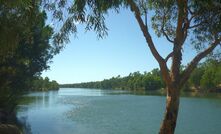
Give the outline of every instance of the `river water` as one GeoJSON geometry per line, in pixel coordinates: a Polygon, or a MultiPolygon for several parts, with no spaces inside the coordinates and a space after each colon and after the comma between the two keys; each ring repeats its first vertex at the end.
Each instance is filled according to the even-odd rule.
{"type": "MultiPolygon", "coordinates": [[[[165,107],[165,96],[143,95],[132,94],[124,91],[110,90],[84,89],[76,88],[62,88],[58,91],[40,92],[30,93],[24,96],[19,105],[17,114],[18,120],[24,124],[27,134],[104,134],[157,134],[162,120],[165,107]]],[[[182,97],[181,100],[178,122],[176,129],[176,134],[221,134],[221,98],[217,97],[205,97],[182,97]]]]}

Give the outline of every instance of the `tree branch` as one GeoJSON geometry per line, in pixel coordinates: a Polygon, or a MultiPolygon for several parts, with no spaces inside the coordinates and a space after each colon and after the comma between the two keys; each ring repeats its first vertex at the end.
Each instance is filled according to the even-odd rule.
{"type": "Polygon", "coordinates": [[[196,28],[197,27],[203,24],[204,22],[205,24],[205,21],[191,26],[190,25],[188,29],[196,28]]]}
{"type": "MultiPolygon", "coordinates": [[[[203,25],[205,23],[210,23],[210,20],[214,20],[213,19],[214,16],[210,17],[199,23],[191,26],[190,25],[188,29],[190,29],[198,27],[201,25],[203,25]]],[[[190,20],[192,18],[191,16],[190,20]]],[[[194,16],[195,17],[198,15],[194,16]]]]}
{"type": "Polygon", "coordinates": [[[156,49],[150,34],[148,30],[148,28],[144,23],[141,17],[140,11],[136,4],[133,0],[127,0],[128,3],[130,7],[132,12],[134,12],[135,17],[141,29],[141,31],[142,31],[147,43],[149,48],[150,48],[151,52],[156,60],[157,60],[159,64],[161,69],[162,75],[166,83],[167,84],[171,84],[171,80],[170,78],[168,69],[165,61],[160,55],[156,49]]]}
{"type": "MultiPolygon", "coordinates": [[[[190,23],[189,19],[188,18],[188,10],[189,12],[188,7],[187,1],[184,1],[183,4],[183,9],[180,10],[183,10],[183,21],[182,36],[182,40],[181,44],[185,44],[184,43],[188,34],[188,30],[190,23]]],[[[182,12],[181,13],[182,15],[182,12]]]]}
{"type": "Polygon", "coordinates": [[[190,75],[196,67],[200,60],[207,56],[209,53],[213,51],[216,47],[217,46],[219,45],[221,41],[221,37],[217,39],[209,46],[209,47],[200,53],[196,56],[195,57],[189,64],[186,69],[185,69],[181,75],[181,79],[180,84],[181,88],[183,86],[190,76],[190,75]]]}
{"type": "Polygon", "coordinates": [[[190,8],[187,9],[192,16],[194,13],[190,8]]]}
{"type": "Polygon", "coordinates": [[[187,35],[186,27],[188,22],[186,22],[186,18],[188,17],[187,4],[187,0],[177,0],[178,8],[178,13],[176,29],[176,36],[174,40],[173,53],[171,69],[171,74],[170,72],[171,78],[172,80],[174,85],[178,85],[177,84],[180,80],[180,67],[182,58],[182,54],[181,50],[187,35]]]}
{"type": "Polygon", "coordinates": [[[162,26],[161,32],[162,30],[163,34],[169,42],[173,43],[175,42],[171,39],[169,37],[163,28],[162,26]]]}
{"type": "Polygon", "coordinates": [[[178,17],[177,21],[176,36],[176,40],[180,40],[178,41],[182,40],[180,39],[182,36],[182,32],[183,30],[182,29],[184,17],[185,16],[184,13],[184,9],[183,11],[184,7],[184,3],[183,5],[184,1],[182,0],[177,0],[178,6],[178,17]]]}
{"type": "Polygon", "coordinates": [[[165,59],[166,63],[169,59],[169,58],[173,56],[173,52],[170,53],[170,55],[169,53],[165,59]]]}
{"type": "Polygon", "coordinates": [[[147,11],[146,2],[145,4],[144,0],[142,0],[141,3],[141,7],[144,12],[144,17],[146,29],[148,28],[147,21],[147,11]]]}
{"type": "MultiPolygon", "coordinates": [[[[191,22],[194,18],[195,17],[199,15],[197,14],[192,14],[192,15],[189,20],[190,24],[191,22]]],[[[188,9],[188,11],[189,11],[189,10],[188,9]]],[[[190,12],[190,14],[191,14],[191,13],[190,12]]]]}
{"type": "Polygon", "coordinates": [[[164,12],[162,25],[161,30],[163,34],[169,42],[174,43],[174,40],[170,39],[168,35],[167,34],[164,29],[165,25],[165,19],[166,13],[164,12]]]}
{"type": "Polygon", "coordinates": [[[163,59],[160,55],[156,49],[151,37],[148,31],[148,27],[147,29],[146,26],[143,21],[141,17],[141,15],[139,9],[136,4],[133,0],[128,0],[128,4],[130,5],[132,12],[136,13],[135,14],[135,17],[141,29],[141,31],[142,31],[147,43],[148,43],[148,45],[153,55],[156,59],[158,62],[162,62],[163,60],[163,59]]]}

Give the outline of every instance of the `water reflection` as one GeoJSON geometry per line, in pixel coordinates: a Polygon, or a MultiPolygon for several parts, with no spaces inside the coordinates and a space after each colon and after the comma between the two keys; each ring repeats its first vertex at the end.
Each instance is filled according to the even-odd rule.
{"type": "Polygon", "coordinates": [[[108,90],[94,89],[90,89],[74,88],[65,88],[63,89],[58,91],[58,95],[63,96],[63,95],[74,96],[101,96],[110,95],[119,94],[117,95],[122,94],[127,94],[131,93],[129,91],[119,90],[108,90]]]}
{"type": "Polygon", "coordinates": [[[94,90],[89,89],[85,89],[83,90],[79,88],[74,89],[72,88],[66,88],[62,90],[59,90],[58,95],[63,96],[63,95],[76,96],[100,96],[104,95],[104,94],[103,90],[93,89],[94,90]]]}
{"type": "MultiPolygon", "coordinates": [[[[20,122],[22,122],[25,130],[27,134],[74,134],[116,134],[136,134],[157,133],[160,126],[161,118],[162,120],[165,104],[165,96],[155,96],[158,94],[153,92],[140,93],[136,92],[136,94],[127,91],[111,90],[83,89],[70,89],[60,89],[59,91],[39,92],[31,93],[23,97],[23,99],[20,103],[17,116],[20,122]]],[[[211,132],[214,134],[218,134],[221,132],[221,128],[217,124],[221,124],[221,116],[218,115],[221,113],[221,100],[213,96],[213,99],[202,97],[204,95],[198,95],[200,98],[193,98],[185,97],[181,98],[181,109],[179,115],[178,124],[176,132],[180,134],[199,134],[197,133],[206,134],[211,132]]],[[[192,95],[196,97],[196,94],[192,95]]]]}
{"type": "Polygon", "coordinates": [[[49,133],[57,132],[62,133],[62,131],[55,128],[60,125],[57,124],[65,124],[62,119],[64,118],[63,113],[69,109],[73,106],[63,105],[59,102],[58,96],[58,92],[54,91],[49,91],[51,92],[32,93],[25,96],[24,97],[22,102],[24,102],[25,103],[20,103],[17,116],[19,120],[24,126],[25,133],[29,134],[31,131],[35,134],[44,132],[49,133]],[[32,125],[31,126],[30,128],[28,124],[32,125]]]}
{"type": "Polygon", "coordinates": [[[31,124],[29,124],[28,119],[28,117],[26,116],[22,116],[24,117],[19,117],[18,125],[22,131],[23,133],[24,134],[33,134],[32,130],[31,129],[31,124]]]}

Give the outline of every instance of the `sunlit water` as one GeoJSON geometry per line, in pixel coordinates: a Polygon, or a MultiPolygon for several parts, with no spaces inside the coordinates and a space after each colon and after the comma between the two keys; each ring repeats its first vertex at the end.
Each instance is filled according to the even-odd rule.
{"type": "MultiPolygon", "coordinates": [[[[25,124],[27,133],[40,134],[157,134],[162,120],[165,106],[165,97],[161,96],[135,95],[121,91],[109,90],[81,89],[73,88],[64,88],[57,91],[31,93],[25,96],[18,109],[17,115],[20,121],[25,124]]],[[[199,98],[185,97],[181,99],[180,109],[177,128],[176,129],[176,134],[221,134],[221,100],[218,98],[199,98]]]]}

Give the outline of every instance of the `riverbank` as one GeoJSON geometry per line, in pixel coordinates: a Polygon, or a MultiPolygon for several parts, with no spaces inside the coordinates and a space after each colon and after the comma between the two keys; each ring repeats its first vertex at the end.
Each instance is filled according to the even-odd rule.
{"type": "Polygon", "coordinates": [[[22,133],[17,126],[9,124],[0,124],[0,134],[22,134],[22,133]]]}
{"type": "Polygon", "coordinates": [[[21,123],[20,125],[17,119],[16,114],[15,112],[11,112],[1,109],[0,110],[0,134],[22,134],[22,132],[20,128],[22,127],[21,123]]]}
{"type": "Polygon", "coordinates": [[[19,104],[24,103],[22,97],[22,96],[35,92],[41,92],[54,91],[58,91],[59,89],[57,85],[56,87],[52,88],[45,88],[34,90],[25,90],[22,94],[20,98],[15,100],[17,101],[12,103],[14,103],[12,108],[8,106],[10,105],[8,104],[7,103],[7,107],[0,107],[0,134],[20,134],[23,130],[24,124],[18,121],[16,114],[17,110],[17,104],[19,104]]]}

